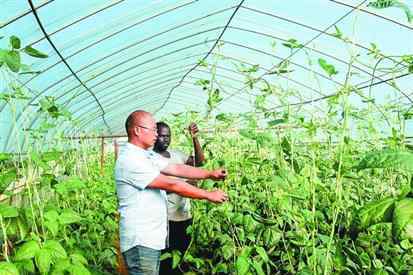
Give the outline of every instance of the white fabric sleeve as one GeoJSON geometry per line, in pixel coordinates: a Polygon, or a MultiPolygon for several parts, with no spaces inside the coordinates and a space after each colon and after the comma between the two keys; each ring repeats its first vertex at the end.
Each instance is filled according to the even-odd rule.
{"type": "Polygon", "coordinates": [[[179,157],[182,162],[182,164],[185,164],[187,161],[189,157],[189,155],[185,154],[185,153],[179,150],[176,150],[175,152],[178,157],[179,157]]]}
{"type": "MultiPolygon", "coordinates": [[[[160,170],[157,165],[153,160],[143,157],[139,157],[134,157],[134,159],[124,163],[119,170],[118,179],[127,183],[141,190],[145,189],[160,173],[160,170]]],[[[161,161],[158,162],[161,164],[161,161]]]]}
{"type": "Polygon", "coordinates": [[[168,159],[160,155],[161,154],[154,153],[151,157],[153,161],[153,162],[157,167],[160,171],[167,167],[169,163],[168,159]]]}

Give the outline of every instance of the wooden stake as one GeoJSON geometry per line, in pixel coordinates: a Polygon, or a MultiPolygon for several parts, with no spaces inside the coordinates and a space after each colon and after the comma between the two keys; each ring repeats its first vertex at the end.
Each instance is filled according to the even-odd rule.
{"type": "Polygon", "coordinates": [[[104,149],[104,137],[102,137],[101,140],[101,152],[100,167],[100,174],[103,175],[104,167],[104,152],[105,154],[104,149]]]}

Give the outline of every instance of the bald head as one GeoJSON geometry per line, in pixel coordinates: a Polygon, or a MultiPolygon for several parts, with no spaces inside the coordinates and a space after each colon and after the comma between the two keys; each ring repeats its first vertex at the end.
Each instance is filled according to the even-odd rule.
{"type": "Polygon", "coordinates": [[[149,120],[153,119],[152,115],[148,112],[142,110],[139,110],[132,112],[128,117],[125,124],[126,131],[128,135],[129,139],[133,133],[134,128],[141,124],[142,124],[148,120],[149,120]]]}
{"type": "Polygon", "coordinates": [[[152,115],[148,112],[142,110],[138,110],[131,113],[128,117],[126,121],[125,126],[127,133],[129,142],[139,146],[145,149],[152,146],[156,139],[157,135],[156,122],[152,115]]]}

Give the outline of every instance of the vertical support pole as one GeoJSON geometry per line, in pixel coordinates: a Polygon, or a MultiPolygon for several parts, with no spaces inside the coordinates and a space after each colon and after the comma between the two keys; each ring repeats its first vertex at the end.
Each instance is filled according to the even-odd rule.
{"type": "Polygon", "coordinates": [[[117,143],[117,139],[115,139],[117,138],[113,139],[114,151],[114,157],[115,161],[117,160],[119,152],[119,144],[117,143]]]}
{"type": "MultiPolygon", "coordinates": [[[[119,212],[117,212],[115,216],[116,221],[118,222],[118,226],[116,234],[115,240],[116,258],[117,263],[116,266],[117,270],[117,274],[122,275],[128,275],[127,267],[120,249],[119,230],[119,212]]],[[[113,140],[114,150],[114,154],[115,162],[118,158],[119,150],[119,145],[116,138],[113,140]]]]}
{"type": "Polygon", "coordinates": [[[100,166],[100,174],[103,175],[104,159],[104,137],[102,137],[101,140],[101,151],[100,166]]]}

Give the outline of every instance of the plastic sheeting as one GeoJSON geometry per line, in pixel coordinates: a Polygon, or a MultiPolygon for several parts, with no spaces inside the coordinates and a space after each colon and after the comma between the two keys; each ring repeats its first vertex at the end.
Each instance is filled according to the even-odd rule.
{"type": "MultiPolygon", "coordinates": [[[[0,0],[0,11],[0,48],[8,48],[8,36],[15,35],[21,39],[23,46],[29,45],[49,55],[45,60],[24,56],[22,61],[40,74],[18,75],[18,81],[27,89],[31,98],[13,106],[0,100],[0,148],[7,151],[14,147],[15,134],[22,125],[29,129],[39,127],[39,101],[46,96],[51,96],[72,114],[77,123],[75,129],[71,124],[63,123],[58,126],[64,128],[67,135],[92,132],[104,134],[121,134],[126,116],[135,109],[143,109],[155,113],[158,118],[174,113],[190,110],[205,111],[207,95],[195,82],[201,79],[209,79],[211,74],[207,68],[197,65],[203,59],[210,64],[217,60],[216,79],[222,86],[223,101],[219,103],[216,112],[244,112],[253,109],[253,92],[246,92],[245,76],[235,68],[240,62],[248,66],[260,64],[256,76],[267,74],[265,78],[277,84],[299,92],[299,96],[288,98],[290,104],[303,104],[309,112],[325,109],[325,97],[336,92],[345,81],[348,66],[352,66],[354,84],[364,90],[372,83],[371,93],[377,102],[393,102],[397,104],[412,104],[412,76],[403,71],[397,76],[384,72],[373,75],[371,56],[367,55],[373,43],[387,56],[413,54],[413,24],[409,23],[403,10],[399,8],[375,9],[367,5],[374,1],[333,0],[259,1],[177,1],[157,0],[149,1],[103,0],[75,1],[50,0],[44,1],[0,0]],[[321,58],[333,65],[339,73],[330,78],[316,62],[321,58]],[[288,59],[292,72],[280,75],[268,74],[281,62],[288,59]],[[284,46],[295,39],[303,47],[292,49],[284,46]],[[337,38],[337,30],[353,41],[348,44],[337,38]],[[349,65],[351,53],[358,53],[360,62],[349,65]],[[397,89],[389,83],[388,78],[397,78],[397,89]]],[[[382,64],[393,63],[390,57],[384,59],[382,64]]],[[[412,7],[413,1],[405,1],[407,7],[412,7]]],[[[274,108],[282,104],[274,99],[274,108]]]]}

